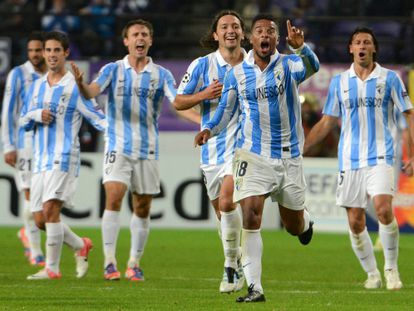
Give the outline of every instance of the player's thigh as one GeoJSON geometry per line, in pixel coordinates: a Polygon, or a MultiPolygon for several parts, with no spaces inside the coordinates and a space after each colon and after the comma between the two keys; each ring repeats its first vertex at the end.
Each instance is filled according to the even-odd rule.
{"type": "Polygon", "coordinates": [[[233,168],[234,188],[233,201],[238,202],[249,197],[266,195],[276,190],[280,184],[283,177],[283,175],[277,167],[281,165],[281,161],[277,159],[267,159],[247,151],[239,149],[237,149],[233,161],[233,168]]]}
{"type": "Polygon", "coordinates": [[[394,170],[392,166],[386,164],[377,165],[372,167],[367,168],[367,177],[366,175],[367,191],[368,195],[373,198],[378,195],[383,195],[394,196],[394,170]]]}
{"type": "MultiPolygon", "coordinates": [[[[201,169],[203,174],[204,181],[207,193],[211,202],[219,198],[224,175],[227,167],[229,167],[224,164],[213,164],[209,165],[201,165],[201,169]]],[[[231,164],[230,166],[230,172],[231,170],[231,164]]]]}
{"type": "Polygon", "coordinates": [[[56,200],[64,202],[68,206],[72,205],[72,200],[75,194],[77,182],[77,177],[69,173],[57,170],[45,171],[43,183],[44,185],[42,199],[43,203],[50,200],[56,200]]]}
{"type": "Polygon", "coordinates": [[[337,205],[344,207],[366,208],[368,203],[366,181],[366,168],[363,168],[355,170],[350,170],[342,171],[338,172],[337,186],[336,201],[337,205]]]}
{"type": "MultiPolygon", "coordinates": [[[[272,200],[277,202],[285,208],[294,211],[302,211],[304,208],[306,185],[305,177],[302,164],[303,162],[302,157],[294,158],[282,159],[283,167],[280,169],[283,169],[284,177],[281,181],[278,191],[271,194],[272,200]]],[[[292,217],[303,215],[299,212],[291,212],[287,211],[286,214],[288,215],[292,214],[292,217]]]]}
{"type": "Polygon", "coordinates": [[[32,184],[31,191],[30,206],[30,210],[32,213],[41,212],[43,209],[42,204],[43,184],[44,176],[44,172],[40,172],[32,175],[32,184]]]}
{"type": "Polygon", "coordinates": [[[103,184],[110,182],[119,182],[124,184],[128,187],[130,184],[133,168],[133,162],[130,158],[123,155],[115,151],[109,151],[111,152],[106,152],[104,157],[103,164],[103,184]]]}
{"type": "Polygon", "coordinates": [[[160,181],[159,164],[158,160],[150,159],[141,159],[134,161],[130,187],[132,192],[137,194],[144,195],[154,195],[160,193],[160,181]]]}

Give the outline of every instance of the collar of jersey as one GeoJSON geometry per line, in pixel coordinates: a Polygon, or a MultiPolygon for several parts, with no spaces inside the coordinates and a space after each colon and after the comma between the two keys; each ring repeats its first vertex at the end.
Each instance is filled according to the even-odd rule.
{"type": "MultiPolygon", "coordinates": [[[[144,71],[151,72],[153,67],[153,62],[151,57],[147,56],[148,60],[149,60],[147,64],[146,64],[144,68],[141,72],[146,72],[144,71]]],[[[132,69],[132,67],[129,62],[128,59],[128,55],[127,55],[123,58],[123,62],[126,70],[131,69],[132,69]]]]}
{"type": "MultiPolygon", "coordinates": [[[[252,50],[250,50],[247,55],[245,59],[245,62],[250,65],[253,66],[255,65],[254,60],[254,51],[252,50]]],[[[279,58],[280,54],[276,48],[274,55],[271,55],[270,61],[266,68],[268,68],[270,64],[277,61],[279,58]]]]}
{"type": "MultiPolygon", "coordinates": [[[[215,53],[216,58],[220,67],[223,67],[228,65],[230,66],[224,59],[219,50],[217,49],[215,53]]],[[[244,48],[241,48],[241,50],[243,54],[243,59],[245,60],[248,54],[247,53],[244,48]]]]}
{"type": "MultiPolygon", "coordinates": [[[[55,84],[51,87],[66,85],[68,80],[73,79],[74,79],[74,77],[70,70],[67,70],[64,76],[60,79],[58,83],[55,84]]],[[[43,80],[41,81],[47,82],[47,78],[49,74],[49,70],[41,79],[43,80]]]]}
{"type": "MultiPolygon", "coordinates": [[[[372,79],[377,78],[379,77],[380,73],[381,66],[376,62],[375,61],[375,66],[374,70],[373,70],[365,81],[372,79]]],[[[357,77],[354,67],[354,63],[352,63],[349,70],[349,76],[352,78],[357,77]]]]}

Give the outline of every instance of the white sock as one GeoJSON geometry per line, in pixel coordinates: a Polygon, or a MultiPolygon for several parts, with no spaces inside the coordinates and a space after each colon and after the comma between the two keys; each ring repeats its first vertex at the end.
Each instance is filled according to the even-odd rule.
{"type": "Polygon", "coordinates": [[[241,218],[236,208],[235,210],[228,212],[221,212],[221,223],[222,241],[225,259],[224,266],[227,267],[237,268],[237,260],[239,251],[240,239],[240,234],[242,225],[241,222],[241,218]]]}
{"type": "Polygon", "coordinates": [[[63,242],[63,235],[64,235],[62,223],[58,221],[58,223],[45,223],[46,229],[46,267],[50,270],[55,273],[60,273],[59,267],[60,263],[61,253],[63,242]]]}
{"type": "Polygon", "coordinates": [[[64,243],[66,244],[74,250],[77,251],[83,248],[84,244],[83,240],[76,234],[75,234],[67,224],[63,223],[62,224],[64,232],[64,243]]]}
{"type": "Polygon", "coordinates": [[[116,211],[105,210],[103,214],[102,221],[102,231],[103,247],[105,259],[104,263],[105,267],[110,263],[116,264],[116,259],[115,257],[117,241],[120,228],[120,221],[119,216],[120,212],[116,211]]]}
{"type": "Polygon", "coordinates": [[[149,231],[150,217],[145,218],[141,218],[133,214],[131,218],[130,225],[131,240],[130,257],[128,261],[128,267],[133,267],[140,264],[140,260],[144,252],[145,246],[148,239],[149,231]]]}
{"type": "Polygon", "coordinates": [[[303,212],[304,212],[303,216],[304,222],[304,228],[302,232],[302,233],[308,230],[309,229],[310,221],[310,215],[306,209],[304,209],[303,212]]]}
{"type": "Polygon", "coordinates": [[[385,263],[384,266],[384,270],[397,269],[397,265],[399,248],[399,228],[395,218],[390,224],[386,225],[379,222],[379,235],[381,242],[383,246],[384,259],[385,263]]]}
{"type": "Polygon", "coordinates": [[[360,263],[362,267],[366,273],[374,273],[377,269],[377,265],[373,249],[373,245],[369,235],[366,226],[364,231],[359,234],[355,234],[350,231],[349,232],[352,248],[360,263]]]}
{"type": "Polygon", "coordinates": [[[243,270],[248,286],[254,283],[254,289],[263,292],[261,281],[262,263],[261,263],[263,248],[263,244],[260,229],[254,230],[242,229],[241,243],[242,249],[242,260],[243,270]]]}
{"type": "Polygon", "coordinates": [[[29,241],[30,248],[31,254],[31,258],[35,258],[40,255],[43,256],[43,253],[41,247],[41,233],[40,229],[36,225],[33,216],[32,212],[30,210],[30,201],[24,200],[23,216],[23,220],[25,228],[26,235],[29,241]]]}

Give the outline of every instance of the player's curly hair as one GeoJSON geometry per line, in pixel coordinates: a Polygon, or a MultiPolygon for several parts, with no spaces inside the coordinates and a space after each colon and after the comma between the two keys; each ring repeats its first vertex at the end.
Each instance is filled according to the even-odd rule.
{"type": "Polygon", "coordinates": [[[378,42],[374,33],[372,29],[367,27],[357,27],[352,33],[349,38],[347,48],[347,50],[351,58],[351,61],[353,61],[353,54],[349,53],[349,47],[352,43],[353,39],[356,34],[362,33],[366,33],[371,35],[375,48],[376,52],[374,53],[373,54],[373,60],[375,63],[377,56],[377,54],[379,50],[378,42]]]}
{"type": "Polygon", "coordinates": [[[243,47],[247,47],[249,45],[249,41],[246,36],[246,33],[245,24],[243,20],[239,14],[235,11],[231,10],[222,10],[216,15],[211,24],[208,30],[205,34],[200,40],[200,43],[202,47],[207,48],[214,50],[218,50],[218,41],[214,40],[214,38],[213,34],[216,32],[218,23],[221,17],[228,15],[232,15],[236,17],[240,22],[241,27],[244,33],[245,33],[244,38],[241,42],[241,46],[243,47]]]}

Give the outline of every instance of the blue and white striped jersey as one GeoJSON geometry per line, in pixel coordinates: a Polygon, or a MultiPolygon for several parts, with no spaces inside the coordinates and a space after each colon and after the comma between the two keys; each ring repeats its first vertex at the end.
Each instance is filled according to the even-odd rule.
{"type": "Polygon", "coordinates": [[[41,75],[35,71],[31,61],[26,61],[25,63],[12,69],[7,77],[2,107],[2,140],[4,153],[28,147],[26,144],[31,143],[32,132],[28,132],[19,126],[19,119],[25,96],[32,82],[41,77],[41,75]]]}
{"type": "Polygon", "coordinates": [[[392,134],[396,129],[394,109],[398,109],[402,112],[412,108],[406,89],[400,78],[395,72],[382,67],[376,63],[376,67],[366,80],[362,81],[356,75],[353,65],[346,71],[334,77],[330,84],[327,100],[322,113],[336,117],[341,117],[341,132],[338,150],[339,170],[357,169],[368,166],[374,166],[378,164],[385,163],[392,165],[396,146],[392,134]]]}
{"type": "Polygon", "coordinates": [[[149,62],[141,72],[137,73],[131,66],[126,55],[125,58],[116,62],[105,65],[100,71],[98,77],[94,80],[99,86],[101,91],[105,90],[109,85],[108,92],[108,100],[106,106],[106,114],[108,121],[108,126],[105,137],[105,152],[115,151],[134,159],[159,159],[159,153],[158,120],[161,110],[164,97],[166,96],[172,104],[176,96],[175,81],[171,72],[163,67],[152,62],[150,57],[149,62]]]}
{"type": "MultiPolygon", "coordinates": [[[[224,59],[218,50],[203,57],[198,58],[191,63],[179,86],[177,93],[187,95],[197,93],[206,89],[215,79],[223,84],[226,73],[232,68],[224,59]]],[[[238,120],[239,112],[235,112],[228,124],[218,135],[210,139],[206,144],[201,147],[201,164],[222,164],[232,159],[236,144],[236,137],[239,127],[238,120]]],[[[212,118],[218,106],[219,98],[211,100],[205,100],[200,104],[201,124],[201,129],[212,118]]],[[[247,53],[243,50],[245,57],[247,53]]]]}
{"type": "Polygon", "coordinates": [[[235,109],[238,102],[241,109],[241,132],[238,136],[237,148],[245,149],[262,156],[270,158],[293,158],[301,155],[304,141],[304,137],[301,119],[301,108],[298,91],[299,84],[319,69],[319,60],[306,44],[300,51],[300,55],[284,55],[277,52],[273,55],[267,67],[262,71],[254,62],[253,50],[249,52],[246,60],[230,70],[226,77],[222,96],[216,113],[211,121],[205,124],[204,128],[209,128],[214,136],[226,125],[235,109]]]}
{"type": "Polygon", "coordinates": [[[82,121],[82,116],[97,129],[103,131],[107,126],[104,113],[94,101],[84,99],[80,94],[72,73],[68,71],[57,84],[50,86],[47,80],[47,75],[37,80],[33,83],[28,91],[22,111],[22,115],[20,120],[21,124],[26,130],[30,130],[34,129],[33,144],[33,167],[32,171],[35,173],[52,170],[60,170],[78,176],[80,165],[80,147],[78,134],[82,121]],[[47,125],[42,123],[41,114],[43,109],[49,109],[54,113],[55,117],[54,121],[47,125]]]}

